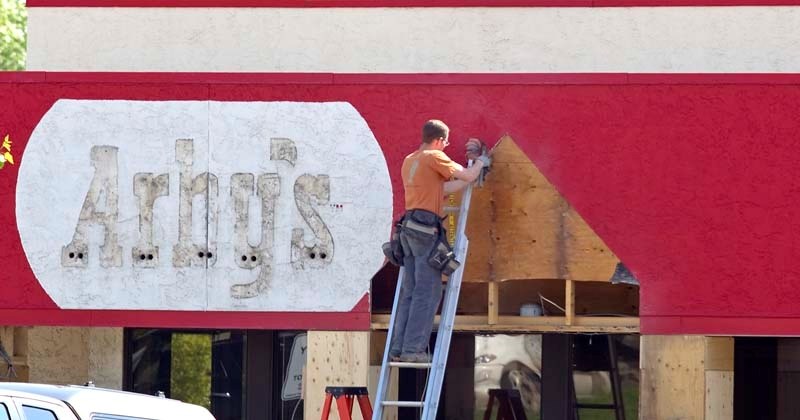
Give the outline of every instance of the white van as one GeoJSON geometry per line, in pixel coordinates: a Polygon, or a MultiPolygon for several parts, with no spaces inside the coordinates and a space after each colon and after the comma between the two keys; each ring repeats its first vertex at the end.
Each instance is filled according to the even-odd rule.
{"type": "Polygon", "coordinates": [[[99,388],[92,386],[78,386],[74,385],[64,386],[22,383],[0,383],[0,420],[215,420],[210,412],[202,407],[167,398],[99,388]]]}

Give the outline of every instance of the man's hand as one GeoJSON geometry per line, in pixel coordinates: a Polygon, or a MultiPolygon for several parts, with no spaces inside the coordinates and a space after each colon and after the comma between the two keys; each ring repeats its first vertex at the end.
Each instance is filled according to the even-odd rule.
{"type": "Polygon", "coordinates": [[[471,138],[465,143],[466,156],[467,160],[480,161],[482,162],[484,168],[488,169],[491,164],[491,158],[489,157],[487,148],[485,144],[478,139],[471,138]]]}
{"type": "MultiPolygon", "coordinates": [[[[452,175],[457,179],[467,183],[471,183],[477,180],[481,186],[483,177],[489,169],[491,162],[486,146],[479,139],[471,138],[465,143],[466,158],[480,164],[475,164],[471,167],[462,169],[452,175]]],[[[453,184],[451,187],[455,189],[463,188],[463,184],[453,184]]]]}
{"type": "Polygon", "coordinates": [[[478,156],[482,155],[485,150],[485,146],[479,139],[471,138],[467,140],[465,145],[466,155],[467,160],[476,160],[478,156]]]}

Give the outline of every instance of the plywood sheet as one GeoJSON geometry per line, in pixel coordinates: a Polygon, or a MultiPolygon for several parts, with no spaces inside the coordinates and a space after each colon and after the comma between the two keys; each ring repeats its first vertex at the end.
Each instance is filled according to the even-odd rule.
{"type": "MultiPolygon", "coordinates": [[[[612,284],[605,282],[581,282],[576,284],[575,315],[615,314],[629,316],[637,316],[639,312],[639,287],[627,285],[612,284]]],[[[565,302],[565,289],[563,281],[548,279],[539,280],[524,280],[499,283],[499,315],[518,315],[522,305],[532,303],[540,303],[539,294],[563,307],[565,302]]],[[[457,310],[459,314],[487,314],[488,308],[488,283],[463,283],[460,295],[457,310]]],[[[561,311],[546,303],[547,314],[553,316],[564,315],[561,311]]]]}
{"type": "MultiPolygon", "coordinates": [[[[387,331],[371,331],[370,350],[369,383],[368,389],[371,401],[375,401],[378,383],[380,376],[381,365],[387,337],[387,331]]],[[[399,383],[397,370],[396,369],[390,377],[386,398],[388,400],[398,400],[399,383]]],[[[398,411],[396,407],[385,407],[383,420],[398,420],[398,411]]]]}
{"type": "Polygon", "coordinates": [[[640,357],[641,374],[640,395],[640,419],[663,419],[702,420],[705,414],[705,369],[704,365],[705,351],[705,337],[699,336],[643,336],[640,357]]]}
{"type": "MultiPolygon", "coordinates": [[[[308,331],[308,348],[305,384],[305,391],[306,395],[304,416],[305,420],[317,420],[321,418],[321,411],[325,396],[325,387],[330,386],[368,386],[370,349],[369,344],[369,331],[362,331],[355,332],[347,331],[308,331]]],[[[353,419],[362,420],[359,410],[355,408],[353,419]]],[[[338,413],[332,408],[330,419],[339,419],[338,413]]]]}
{"type": "Polygon", "coordinates": [[[592,281],[609,281],[619,260],[516,144],[510,137],[504,136],[492,151],[493,161],[492,169],[483,187],[473,192],[467,232],[470,239],[470,248],[464,278],[466,282],[498,281],[524,279],[562,279],[592,281]]]}
{"type": "Polygon", "coordinates": [[[705,416],[705,420],[733,420],[734,371],[712,371],[710,370],[705,372],[706,388],[706,399],[705,403],[706,407],[705,416]]]}

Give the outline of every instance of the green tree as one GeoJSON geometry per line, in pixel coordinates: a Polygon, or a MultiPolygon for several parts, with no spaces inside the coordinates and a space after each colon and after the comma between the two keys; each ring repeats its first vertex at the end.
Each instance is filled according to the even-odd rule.
{"type": "Polygon", "coordinates": [[[210,408],[211,380],[211,364],[212,340],[210,334],[174,333],[172,337],[172,349],[170,398],[210,408]]]}
{"type": "Polygon", "coordinates": [[[27,18],[24,0],[0,0],[0,70],[23,70],[25,67],[26,43],[26,22],[27,18]]]}

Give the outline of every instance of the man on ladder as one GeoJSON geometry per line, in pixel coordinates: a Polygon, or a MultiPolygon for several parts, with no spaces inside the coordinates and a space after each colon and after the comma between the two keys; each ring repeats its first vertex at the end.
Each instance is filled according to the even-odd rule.
{"type": "Polygon", "coordinates": [[[418,150],[408,155],[404,160],[401,171],[405,195],[405,214],[401,220],[399,232],[400,249],[396,249],[395,256],[405,269],[395,320],[389,355],[391,360],[397,362],[428,363],[431,359],[427,349],[435,315],[442,295],[442,273],[449,274],[459,266],[448,243],[442,223],[444,195],[459,191],[479,178],[483,170],[489,166],[490,160],[485,154],[485,148],[478,140],[470,139],[467,143],[467,158],[475,161],[471,167],[466,168],[450,159],[443,151],[449,144],[449,129],[441,120],[429,120],[422,127],[422,143],[418,150]]]}

